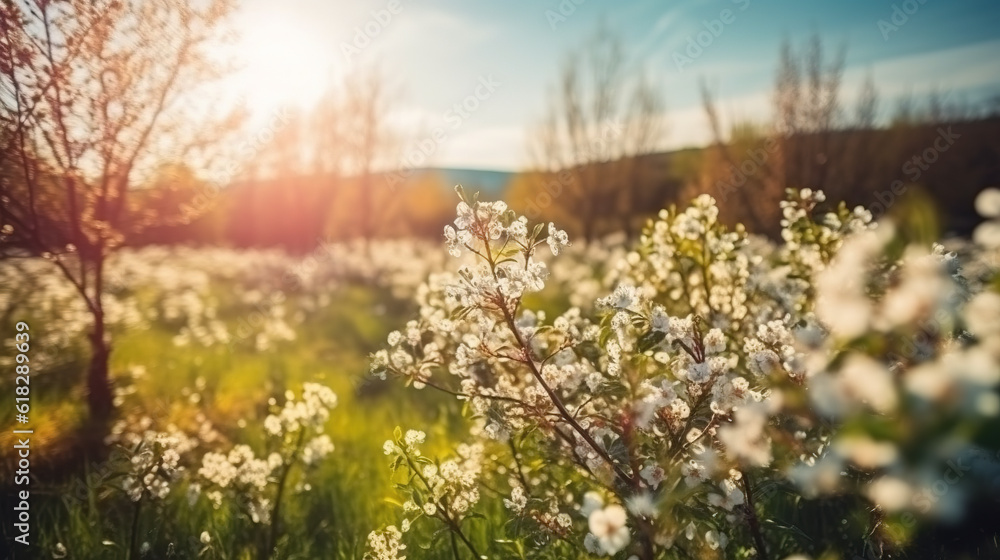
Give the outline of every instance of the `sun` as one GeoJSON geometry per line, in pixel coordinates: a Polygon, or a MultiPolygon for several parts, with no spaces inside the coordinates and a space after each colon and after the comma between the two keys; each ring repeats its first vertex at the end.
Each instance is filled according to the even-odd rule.
{"type": "Polygon", "coordinates": [[[236,56],[240,69],[231,77],[230,84],[238,97],[244,100],[249,111],[259,116],[288,109],[309,109],[323,94],[329,84],[332,71],[333,51],[306,28],[278,14],[258,13],[244,18],[240,26],[240,37],[236,46],[236,56]]]}

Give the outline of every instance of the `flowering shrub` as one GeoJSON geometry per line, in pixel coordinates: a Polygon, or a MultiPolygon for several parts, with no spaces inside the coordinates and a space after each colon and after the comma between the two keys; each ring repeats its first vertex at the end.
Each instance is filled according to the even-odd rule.
{"type": "Polygon", "coordinates": [[[365,558],[374,560],[395,559],[407,547],[400,542],[402,535],[418,524],[423,517],[441,524],[450,532],[452,549],[457,550],[459,540],[478,559],[480,555],[462,528],[463,523],[480,500],[479,479],[482,469],[484,448],[482,444],[459,445],[455,457],[442,461],[435,461],[422,454],[419,445],[425,442],[426,433],[410,429],[404,435],[398,427],[392,439],[385,442],[383,448],[385,454],[391,458],[391,471],[403,480],[396,487],[408,497],[402,505],[404,516],[399,529],[393,524],[368,536],[369,551],[365,558]]]}
{"type": "MultiPolygon", "coordinates": [[[[509,558],[783,558],[790,554],[930,558],[982,557],[991,555],[1000,471],[997,467],[1000,290],[995,221],[983,224],[972,242],[947,238],[934,245],[907,223],[873,225],[865,210],[829,205],[819,191],[792,191],[782,205],[781,239],[775,243],[723,225],[709,196],[659,213],[633,247],[610,238],[581,247],[552,224],[531,224],[501,204],[464,197],[442,248],[411,240],[324,246],[302,259],[271,251],[148,248],[121,252],[109,264],[108,321],[117,338],[115,400],[122,415],[109,440],[118,447],[105,463],[87,468],[63,504],[61,487],[40,495],[40,543],[58,557],[158,557],[509,558]],[[370,379],[347,394],[368,343],[390,331],[387,347],[371,356],[372,372],[424,391],[420,401],[400,404],[397,390],[370,379]],[[322,376],[345,398],[333,419],[334,393],[314,383],[322,376]]],[[[39,443],[51,441],[73,423],[73,377],[89,320],[64,281],[44,270],[48,262],[22,260],[0,263],[0,312],[46,326],[38,334],[39,443]]],[[[996,192],[986,191],[976,207],[996,218],[996,192]]]]}
{"type": "MultiPolygon", "coordinates": [[[[222,509],[267,531],[258,531],[257,553],[260,558],[270,557],[278,541],[282,502],[286,500],[290,475],[295,467],[311,469],[333,451],[333,444],[324,429],[337,402],[337,395],[330,388],[314,383],[304,383],[300,397],[288,390],[283,407],[275,407],[262,423],[267,442],[260,457],[247,443],[221,447],[224,438],[201,414],[196,419],[197,433],[189,434],[173,425],[160,432],[154,428],[155,422],[147,416],[124,419],[114,425],[108,440],[122,450],[103,465],[101,476],[93,482],[92,488],[122,492],[134,505],[127,550],[144,554],[149,551],[149,544],[138,545],[142,510],[152,507],[161,512],[165,507],[161,502],[176,488],[185,488],[184,499],[188,508],[194,508],[206,500],[214,510],[222,509]],[[200,448],[216,449],[199,452],[200,448]]],[[[199,536],[199,543],[210,549],[211,535],[206,531],[199,536]]]]}
{"type": "Polygon", "coordinates": [[[842,546],[822,531],[812,535],[777,518],[802,499],[840,505],[840,515],[863,517],[841,541],[862,542],[860,550],[903,548],[921,523],[962,514],[964,491],[998,473],[990,432],[997,429],[1000,295],[990,289],[970,295],[955,258],[938,247],[923,249],[887,223],[875,228],[868,212],[843,206],[821,214],[822,192],[793,191],[782,205],[782,243],[776,246],[720,224],[714,200],[702,194],[686,210],[666,209],[645,230],[637,248],[611,269],[616,286],[592,305],[574,306],[553,317],[525,305],[525,295],[543,295],[549,267],[537,254],[546,245],[555,259],[570,243],[553,223],[532,225],[499,202],[481,202],[460,190],[456,221],[443,232],[452,257],[473,257],[452,273],[432,276],[417,292],[418,317],[388,337],[388,348],[372,354],[372,373],[450,394],[474,420],[464,458],[477,457],[459,486],[436,486],[437,466],[416,449],[424,434],[411,431],[385,443],[394,471],[406,471],[403,528],[392,526],[368,536],[370,558],[402,558],[408,536],[423,547],[425,536],[408,531],[414,514],[436,517],[476,555],[476,544],[466,539],[462,523],[477,500],[461,499],[459,511],[450,495],[478,496],[475,485],[501,494],[512,521],[493,539],[522,552],[531,541],[540,555],[634,555],[642,559],[709,556],[766,558],[803,551],[818,553],[842,546]],[[947,499],[924,500],[949,459],[973,455],[981,457],[949,487],[947,499]]]}

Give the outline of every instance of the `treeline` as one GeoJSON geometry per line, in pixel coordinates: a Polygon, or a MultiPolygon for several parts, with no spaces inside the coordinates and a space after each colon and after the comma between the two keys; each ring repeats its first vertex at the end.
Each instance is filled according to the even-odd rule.
{"type": "MultiPolygon", "coordinates": [[[[589,240],[617,231],[633,238],[658,210],[707,192],[719,201],[721,220],[769,235],[777,235],[779,203],[787,188],[824,189],[829,200],[864,206],[877,217],[902,210],[915,201],[931,201],[948,230],[965,235],[978,223],[972,201],[980,190],[1000,183],[1000,96],[987,103],[963,104],[937,93],[887,102],[881,99],[872,75],[853,93],[843,88],[844,50],[828,53],[817,35],[801,46],[786,42],[780,50],[769,119],[761,122],[731,121],[718,111],[714,93],[702,85],[704,116],[714,140],[706,147],[665,152],[661,144],[670,124],[663,92],[669,88],[651,71],[628,59],[619,39],[602,27],[566,61],[551,91],[546,115],[528,137],[533,169],[514,176],[501,196],[515,209],[534,219],[555,221],[578,239],[589,240]]],[[[386,86],[373,72],[358,77],[320,102],[312,112],[284,114],[269,141],[253,148],[234,183],[219,192],[213,208],[185,225],[153,226],[128,239],[131,244],[194,243],[249,247],[281,247],[291,251],[310,251],[319,241],[413,236],[440,237],[442,227],[453,218],[453,185],[441,174],[398,167],[410,162],[407,135],[387,125],[391,100],[386,86]]],[[[171,169],[173,190],[178,191],[177,169],[171,169]]]]}
{"type": "MultiPolygon", "coordinates": [[[[622,67],[620,49],[614,41],[593,41],[584,56],[568,61],[555,93],[551,116],[535,136],[542,147],[535,171],[516,177],[506,197],[513,207],[534,217],[556,221],[576,236],[588,239],[620,230],[631,236],[661,208],[685,202],[703,192],[719,200],[721,219],[728,224],[743,223],[752,231],[777,236],[781,200],[787,188],[810,188],[826,190],[829,200],[864,206],[877,218],[921,200],[933,203],[945,229],[965,235],[979,222],[972,201],[983,188],[1000,184],[1000,94],[984,102],[964,103],[935,92],[920,100],[910,94],[886,108],[871,75],[849,101],[842,86],[844,49],[829,55],[816,35],[802,46],[784,42],[772,96],[772,116],[765,122],[724,122],[711,91],[702,84],[704,116],[715,140],[705,148],[658,154],[652,149],[669,122],[653,116],[655,90],[640,89],[630,98],[619,98],[622,67]]],[[[641,72],[635,82],[641,85],[650,82],[641,72]]]]}
{"type": "MultiPolygon", "coordinates": [[[[828,56],[817,36],[804,45],[783,45],[772,97],[772,115],[764,122],[727,121],[717,108],[713,92],[702,86],[705,121],[714,140],[705,147],[666,152],[661,143],[671,125],[663,93],[669,88],[651,71],[628,59],[619,40],[603,27],[566,61],[550,92],[547,114],[529,136],[532,169],[513,176],[503,192],[487,189],[533,219],[556,222],[577,239],[588,240],[619,231],[633,238],[659,209],[683,203],[703,192],[718,199],[723,221],[777,236],[779,202],[787,188],[825,189],[828,199],[863,205],[876,216],[898,211],[914,200],[931,200],[949,230],[965,235],[978,223],[972,201],[983,188],[1000,184],[1000,96],[991,104],[964,105],[934,93],[921,100],[910,95],[887,109],[871,76],[849,99],[842,85],[843,51],[828,56]]],[[[208,182],[205,171],[179,164],[162,165],[129,188],[130,198],[115,226],[116,245],[201,244],[241,247],[278,247],[294,252],[309,251],[322,241],[417,236],[437,239],[454,214],[453,179],[432,170],[413,168],[413,132],[391,127],[392,94],[377,72],[367,70],[335,84],[311,111],[284,111],[249,138],[219,144],[234,152],[230,171],[208,182]]],[[[62,193],[66,183],[58,168],[38,158],[33,181],[42,245],[90,250],[82,235],[72,235],[72,212],[62,193]]],[[[5,193],[18,200],[29,200],[19,159],[0,158],[5,193]]],[[[94,218],[112,204],[94,203],[94,218]]],[[[4,130],[7,139],[16,139],[13,128],[4,130]]],[[[10,245],[25,247],[12,236],[10,245]]],[[[96,182],[86,189],[100,193],[96,182]]],[[[469,191],[481,186],[465,183],[469,191]]]]}
{"type": "Polygon", "coordinates": [[[364,238],[439,237],[444,224],[453,219],[454,209],[453,193],[443,176],[431,170],[422,170],[408,174],[404,182],[394,184],[395,177],[386,173],[372,174],[365,183],[358,177],[341,177],[334,175],[305,175],[244,180],[220,190],[210,209],[187,223],[152,226],[131,237],[130,244],[134,246],[161,244],[221,245],[242,248],[276,247],[295,253],[308,252],[322,242],[364,238]],[[370,197],[373,210],[369,216],[362,216],[358,211],[365,196],[370,197]]]}
{"type": "Polygon", "coordinates": [[[972,205],[977,194],[985,188],[1000,185],[1000,116],[986,116],[937,121],[930,119],[899,122],[887,127],[866,129],[850,128],[813,132],[800,132],[785,136],[769,133],[765,127],[745,125],[736,127],[728,140],[711,146],[643,156],[633,163],[643,169],[626,206],[616,184],[581,195],[576,177],[583,169],[521,174],[514,179],[504,199],[531,217],[559,222],[578,237],[589,230],[597,235],[626,231],[622,223],[632,223],[632,232],[662,208],[685,204],[700,193],[708,193],[717,199],[723,223],[742,223],[751,231],[774,236],[779,234],[779,202],[788,188],[824,189],[831,204],[838,200],[865,207],[876,219],[900,211],[917,202],[933,204],[944,231],[967,236],[982,219],[972,205]],[[584,226],[572,198],[588,196],[603,211],[584,226]]]}
{"type": "MultiPolygon", "coordinates": [[[[704,191],[718,199],[721,218],[729,224],[744,223],[750,230],[776,236],[778,202],[786,187],[805,187],[825,189],[829,200],[864,206],[877,218],[907,207],[910,202],[930,201],[937,210],[944,229],[965,236],[981,221],[973,206],[974,197],[984,188],[1000,184],[1000,116],[936,122],[929,119],[902,121],[885,128],[834,130],[785,136],[768,135],[762,129],[744,126],[724,145],[639,156],[631,164],[641,169],[628,207],[620,205],[620,191],[612,188],[589,193],[600,212],[591,218],[590,229],[595,236],[621,231],[625,219],[634,225],[633,233],[660,208],[683,203],[704,191]]],[[[362,185],[358,178],[310,175],[241,181],[221,192],[213,209],[188,224],[169,224],[150,227],[131,239],[132,245],[189,243],[247,247],[280,247],[293,252],[311,251],[322,240],[347,240],[360,237],[361,225],[357,211],[362,185]]],[[[453,186],[443,174],[421,170],[395,185],[392,174],[373,174],[370,184],[374,210],[369,228],[371,238],[415,237],[439,238],[443,226],[454,218],[453,186]]],[[[552,173],[528,172],[515,175],[501,197],[533,219],[553,220],[582,237],[584,228],[574,205],[576,169],[552,173]]],[[[614,176],[616,162],[612,162],[604,174],[614,176]]]]}

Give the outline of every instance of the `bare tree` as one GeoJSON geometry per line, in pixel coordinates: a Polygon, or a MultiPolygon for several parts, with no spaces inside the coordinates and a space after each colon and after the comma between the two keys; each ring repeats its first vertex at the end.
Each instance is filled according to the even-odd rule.
{"type": "Polygon", "coordinates": [[[273,127],[273,137],[254,153],[252,158],[245,162],[246,178],[257,181],[302,175],[309,169],[311,152],[309,148],[312,143],[310,117],[308,113],[295,106],[286,106],[275,111],[279,116],[275,121],[278,125],[273,127]]]}
{"type": "Polygon", "coordinates": [[[850,183],[872,158],[870,154],[856,149],[869,139],[876,118],[877,94],[870,80],[863,86],[853,123],[845,119],[840,96],[845,54],[843,46],[831,59],[826,56],[819,36],[814,34],[803,48],[797,48],[787,39],[781,46],[773,96],[774,115],[767,138],[750,139],[750,146],[738,145],[722,128],[720,116],[712,95],[706,86],[702,85],[703,104],[714,139],[713,144],[714,153],[730,169],[736,170],[741,180],[735,198],[740,207],[738,213],[754,230],[778,233],[767,229],[777,222],[770,213],[787,188],[816,188],[841,187],[850,183]],[[739,173],[740,168],[753,169],[752,173],[739,173]]]}
{"type": "Polygon", "coordinates": [[[619,39],[602,25],[581,53],[570,56],[563,68],[558,87],[551,97],[547,118],[532,137],[529,148],[540,178],[568,171],[571,178],[559,194],[561,205],[578,218],[580,232],[587,243],[596,237],[601,217],[615,218],[625,231],[631,233],[636,192],[641,174],[639,156],[653,153],[662,140],[664,129],[662,117],[663,102],[645,73],[629,71],[619,39]],[[623,94],[630,83],[633,90],[631,97],[623,94]],[[602,209],[611,209],[611,216],[601,216],[602,209]]]}
{"type": "Polygon", "coordinates": [[[721,199],[720,208],[725,219],[733,223],[741,222],[755,231],[763,232],[776,223],[775,213],[785,189],[785,155],[780,148],[779,137],[771,129],[749,122],[733,122],[726,131],[714,97],[706,82],[702,81],[700,86],[703,106],[713,140],[703,164],[701,175],[704,188],[721,199]]]}
{"type": "Polygon", "coordinates": [[[869,72],[862,84],[855,104],[853,121],[847,125],[849,129],[845,134],[843,139],[847,144],[843,161],[833,163],[840,166],[843,179],[847,184],[861,189],[873,175],[876,159],[873,154],[885,150],[876,144],[874,132],[878,122],[879,96],[872,76],[869,72]]]}
{"type": "Polygon", "coordinates": [[[90,365],[87,374],[88,402],[92,421],[103,422],[114,409],[107,365],[112,347],[106,329],[104,299],[107,259],[134,232],[148,224],[134,194],[161,163],[196,157],[211,139],[233,124],[227,119],[212,119],[212,112],[218,110],[205,101],[202,87],[228,70],[213,58],[213,48],[232,9],[231,0],[208,0],[192,3],[163,0],[28,0],[21,2],[2,0],[0,10],[0,167],[5,170],[0,186],[3,201],[1,255],[5,257],[48,256],[76,289],[93,318],[90,365]]]}
{"type": "Polygon", "coordinates": [[[388,92],[384,79],[374,70],[350,76],[345,83],[345,95],[342,115],[345,125],[342,132],[347,152],[347,168],[357,179],[359,202],[358,212],[360,236],[367,245],[373,238],[378,225],[377,218],[380,209],[376,207],[377,196],[374,175],[378,166],[392,149],[393,145],[387,121],[388,109],[388,92]]]}
{"type": "Polygon", "coordinates": [[[776,80],[774,96],[776,132],[780,138],[785,162],[786,185],[804,186],[821,189],[825,187],[833,161],[838,160],[841,146],[833,142],[832,134],[841,123],[840,89],[846,50],[842,47],[830,61],[826,60],[821,39],[817,33],[809,41],[801,58],[797,57],[793,45],[787,40],[782,44],[778,75],[776,80]]]}
{"type": "Polygon", "coordinates": [[[876,126],[877,122],[879,102],[879,96],[874,81],[873,76],[869,72],[861,88],[855,108],[855,126],[860,129],[872,129],[876,126]]]}
{"type": "Polygon", "coordinates": [[[662,148],[661,143],[666,133],[665,108],[664,100],[646,72],[641,71],[636,81],[625,114],[622,139],[623,152],[619,162],[621,169],[618,175],[624,179],[619,192],[619,214],[622,230],[630,240],[634,236],[636,226],[635,219],[637,215],[649,209],[640,196],[643,189],[648,189],[650,180],[658,170],[651,169],[648,157],[662,148]]]}
{"type": "Polygon", "coordinates": [[[398,136],[389,119],[391,105],[394,95],[378,68],[361,68],[346,76],[341,83],[334,84],[324,96],[314,112],[314,129],[310,137],[315,143],[313,167],[318,172],[334,176],[340,184],[338,204],[351,209],[350,214],[342,217],[348,220],[352,236],[362,239],[367,246],[383,226],[392,201],[389,191],[392,186],[381,180],[376,181],[377,174],[388,166],[390,157],[398,145],[398,136]]]}

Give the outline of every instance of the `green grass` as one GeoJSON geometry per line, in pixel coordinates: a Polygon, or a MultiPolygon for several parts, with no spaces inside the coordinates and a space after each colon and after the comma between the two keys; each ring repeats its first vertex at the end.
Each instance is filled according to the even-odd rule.
{"type": "MultiPolygon", "coordinates": [[[[156,323],[150,328],[116,335],[111,366],[118,384],[129,383],[129,368],[143,365],[147,370],[118,412],[121,416],[148,415],[162,428],[171,423],[192,431],[199,411],[232,443],[247,443],[259,449],[263,440],[262,420],[268,412],[268,399],[274,395],[280,403],[286,389],[297,390],[303,382],[315,381],[330,386],[339,398],[326,429],[337,449],[308,474],[295,470],[291,487],[307,482],[312,490],[286,494],[277,558],[361,558],[367,533],[387,523],[400,523],[401,511],[386,499],[396,497],[381,443],[392,436],[394,426],[418,427],[428,433],[427,453],[444,452],[466,430],[461,419],[448,414],[447,396],[409,389],[392,382],[366,381],[368,353],[380,347],[388,332],[403,324],[414,310],[373,286],[348,286],[337,290],[330,305],[296,326],[297,340],[278,344],[267,352],[256,352],[246,344],[178,347],[171,342],[176,331],[156,323]],[[206,383],[196,404],[188,396],[200,376],[206,383]]],[[[58,542],[66,546],[70,558],[124,558],[134,509],[126,498],[105,488],[71,491],[94,465],[83,463],[55,465],[63,481],[36,480],[32,494],[40,556],[50,557],[58,542]]],[[[181,486],[160,504],[146,505],[139,513],[139,542],[150,542],[150,558],[167,557],[168,548],[176,557],[245,558],[231,555],[263,528],[252,525],[226,506],[216,511],[204,498],[190,508],[181,486]],[[212,548],[204,551],[197,538],[205,530],[212,535],[212,548]]],[[[80,384],[66,383],[65,376],[75,374],[82,382],[83,355],[71,362],[48,398],[46,384],[33,388],[36,400],[35,422],[52,435],[36,452],[42,462],[48,451],[58,457],[58,449],[86,417],[80,384]]],[[[447,545],[439,550],[408,550],[410,558],[452,557],[447,545]]],[[[469,525],[474,538],[485,544],[488,521],[478,520],[469,525]]],[[[232,326],[251,310],[230,306],[225,309],[227,323],[232,326]]]]}

